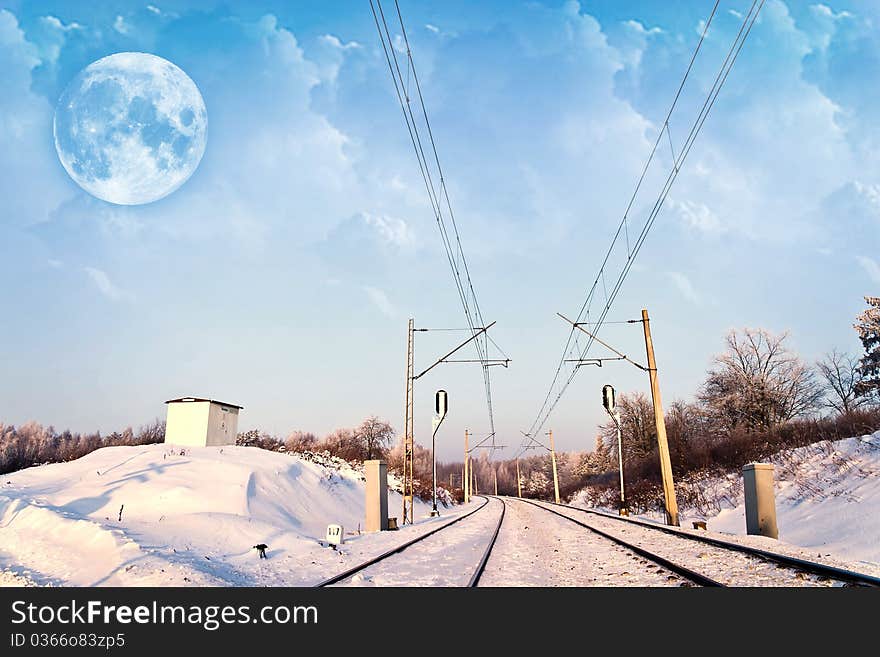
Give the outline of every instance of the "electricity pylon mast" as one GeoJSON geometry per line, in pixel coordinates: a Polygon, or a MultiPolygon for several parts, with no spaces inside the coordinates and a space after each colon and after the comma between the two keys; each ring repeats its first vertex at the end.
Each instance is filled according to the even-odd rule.
{"type": "Polygon", "coordinates": [[[413,392],[414,380],[413,376],[414,358],[414,320],[410,318],[408,324],[407,356],[406,390],[405,401],[404,456],[404,479],[402,524],[413,521],[414,482],[413,477],[414,455],[413,408],[413,392]]]}

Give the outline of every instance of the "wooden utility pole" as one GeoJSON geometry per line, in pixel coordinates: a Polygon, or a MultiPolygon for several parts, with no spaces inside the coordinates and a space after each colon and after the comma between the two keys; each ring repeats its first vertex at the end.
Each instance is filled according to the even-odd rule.
{"type": "Polygon", "coordinates": [[[560,505],[560,497],[558,477],[557,464],[553,439],[553,433],[550,429],[548,433],[549,439],[553,474],[555,498],[555,502],[560,505]]]}
{"type": "Polygon", "coordinates": [[[402,524],[413,523],[414,482],[413,478],[414,460],[414,434],[413,430],[414,388],[414,372],[413,368],[414,362],[414,320],[410,318],[408,324],[407,351],[406,390],[405,398],[404,453],[404,478],[403,501],[403,513],[402,524]]]}
{"type": "Polygon", "coordinates": [[[469,432],[466,428],[465,432],[464,453],[464,501],[465,503],[469,502],[471,494],[470,482],[469,459],[469,432]]]}
{"type": "Polygon", "coordinates": [[[517,458],[516,462],[517,478],[517,494],[518,498],[522,498],[521,484],[520,469],[519,465],[519,461],[517,458]]]}
{"type": "Polygon", "coordinates": [[[497,470],[497,466],[493,472],[494,480],[494,493],[496,497],[498,494],[497,470]]]}
{"type": "Polygon", "coordinates": [[[667,525],[679,526],[678,510],[673,478],[665,424],[652,339],[650,329],[648,310],[642,309],[642,318],[647,353],[648,369],[651,387],[661,469],[666,517],[667,525]]]}

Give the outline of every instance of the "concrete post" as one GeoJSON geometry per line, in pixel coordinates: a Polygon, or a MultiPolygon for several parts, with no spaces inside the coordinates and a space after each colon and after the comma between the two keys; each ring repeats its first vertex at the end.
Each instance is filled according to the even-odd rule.
{"type": "Polygon", "coordinates": [[[387,466],[385,460],[366,460],[364,466],[366,481],[366,515],[365,532],[374,532],[388,529],[387,466]]]}
{"type": "Polygon", "coordinates": [[[743,479],[744,487],[747,533],[751,535],[761,535],[773,538],[778,538],[773,480],[774,465],[766,463],[750,463],[743,467],[743,479]]]}

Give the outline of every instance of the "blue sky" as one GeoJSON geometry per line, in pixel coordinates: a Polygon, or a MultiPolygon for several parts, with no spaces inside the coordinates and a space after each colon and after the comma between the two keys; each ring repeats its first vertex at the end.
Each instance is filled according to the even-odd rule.
{"type": "MultiPolygon", "coordinates": [[[[180,395],[209,396],[245,405],[240,428],[259,427],[282,435],[295,428],[323,433],[375,413],[402,427],[406,323],[411,315],[419,326],[463,327],[461,311],[366,2],[92,2],[0,0],[0,301],[1,419],[10,424],[32,419],[77,430],[110,430],[164,416],[163,400],[180,395]],[[67,176],[53,148],[52,119],[56,101],[70,79],[92,61],[122,50],[151,52],[174,62],[196,82],[208,107],[208,145],[192,179],[169,197],[144,206],[114,206],[89,195],[67,176]]],[[[493,369],[499,443],[517,446],[546,392],[568,331],[555,312],[575,315],[593,279],[713,2],[402,2],[402,6],[477,293],[496,340],[513,360],[509,370],[493,369]]],[[[729,328],[749,326],[791,331],[792,345],[810,361],[834,347],[858,351],[852,320],[880,285],[880,5],[866,1],[794,2],[768,1],[609,317],[620,320],[651,312],[665,403],[692,396],[729,328]]],[[[487,425],[478,367],[449,364],[417,382],[417,441],[428,443],[433,389],[449,390],[451,413],[438,438],[442,457],[456,456],[465,427],[481,434],[487,425]]],[[[591,449],[600,412],[600,386],[649,391],[639,372],[611,366],[583,370],[548,423],[562,449],[591,449]]],[[[701,101],[749,3],[723,0],[671,131],[680,135],[701,101]]],[[[445,350],[456,334],[419,334],[415,360],[424,367],[445,350]]],[[[602,336],[641,358],[644,348],[637,328],[615,324],[602,336]]]]}

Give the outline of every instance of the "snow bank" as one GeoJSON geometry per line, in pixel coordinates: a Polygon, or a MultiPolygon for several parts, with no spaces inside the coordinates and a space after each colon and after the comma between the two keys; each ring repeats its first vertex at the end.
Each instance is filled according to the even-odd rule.
{"type": "MultiPolygon", "coordinates": [[[[0,583],[31,581],[38,584],[98,585],[239,585],[303,583],[328,549],[320,545],[328,523],[341,523],[352,540],[364,518],[364,486],[362,473],[346,465],[247,447],[179,448],[161,444],[144,446],[103,448],[75,461],[30,468],[2,477],[0,486],[0,583]],[[266,542],[270,559],[260,563],[252,546],[266,542]]],[[[389,493],[389,515],[398,514],[402,503],[399,493],[389,493]]],[[[417,515],[425,515],[429,507],[417,503],[417,515]]]]}
{"type": "MultiPolygon", "coordinates": [[[[775,466],[775,485],[779,546],[791,545],[809,549],[812,557],[833,557],[874,572],[880,566],[880,436],[880,431],[873,434],[836,441],[824,441],[805,447],[780,452],[771,459],[775,466]]],[[[686,478],[675,485],[696,490],[704,501],[699,508],[681,506],[680,519],[682,527],[691,527],[692,520],[706,520],[710,530],[732,535],[746,535],[743,485],[741,473],[731,473],[721,477],[695,476],[686,478]]],[[[767,543],[760,546],[772,549],[778,542],[752,536],[749,541],[767,543]]],[[[577,496],[573,504],[586,507],[583,496],[577,496]]],[[[662,520],[659,514],[646,514],[647,519],[662,520]]]]}

